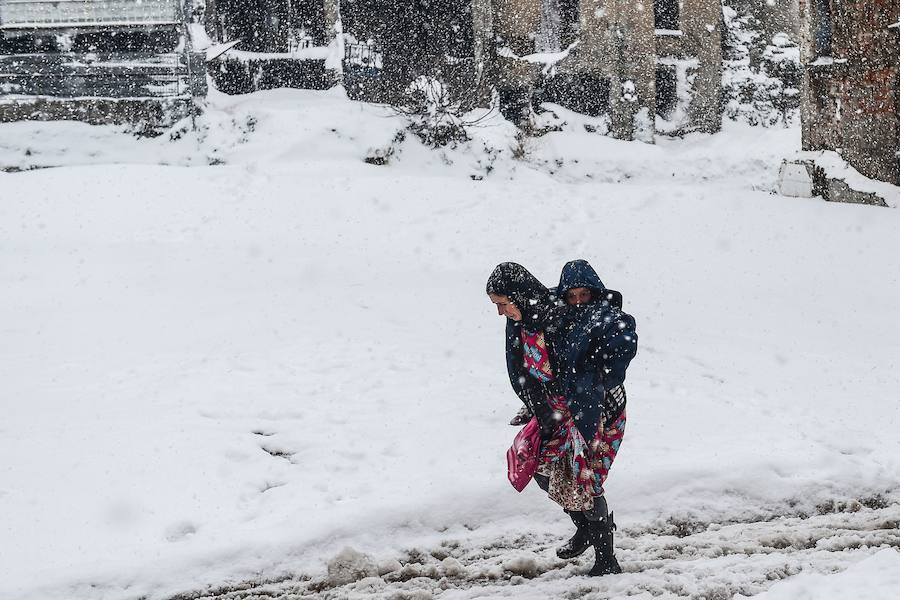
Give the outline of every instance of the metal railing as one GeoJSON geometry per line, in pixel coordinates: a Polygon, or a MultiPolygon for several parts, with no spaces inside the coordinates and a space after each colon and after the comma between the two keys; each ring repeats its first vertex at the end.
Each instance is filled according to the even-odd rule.
{"type": "Polygon", "coordinates": [[[344,43],[344,60],[345,64],[371,69],[382,69],[383,54],[381,49],[377,45],[362,43],[344,43]]]}

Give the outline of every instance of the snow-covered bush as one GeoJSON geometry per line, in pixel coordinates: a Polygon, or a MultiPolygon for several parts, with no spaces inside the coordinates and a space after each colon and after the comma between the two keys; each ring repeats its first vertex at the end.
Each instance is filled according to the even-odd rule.
{"type": "Polygon", "coordinates": [[[448,85],[436,77],[422,75],[415,79],[408,87],[396,108],[409,119],[409,130],[413,133],[428,147],[441,147],[469,140],[462,103],[452,95],[448,85]]]}
{"type": "Polygon", "coordinates": [[[798,47],[786,33],[775,34],[771,39],[763,39],[760,25],[753,15],[739,13],[733,8],[725,5],[725,46],[723,84],[724,113],[729,119],[767,127],[779,125],[787,126],[796,122],[799,117],[801,70],[798,47]],[[751,55],[755,48],[761,48],[761,60],[752,62],[751,55]]]}

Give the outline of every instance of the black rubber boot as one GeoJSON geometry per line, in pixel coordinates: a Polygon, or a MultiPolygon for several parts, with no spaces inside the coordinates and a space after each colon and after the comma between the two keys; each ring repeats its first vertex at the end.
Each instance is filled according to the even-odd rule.
{"type": "Polygon", "coordinates": [[[589,522],[583,512],[575,511],[566,511],[569,515],[576,527],[576,532],[567,542],[556,550],[557,556],[562,559],[569,559],[577,557],[584,553],[590,545],[588,533],[589,522]]]}
{"type": "Polygon", "coordinates": [[[589,522],[588,535],[590,543],[595,548],[595,564],[589,572],[588,576],[598,576],[621,573],[622,570],[614,554],[614,537],[613,532],[616,528],[612,513],[602,519],[589,522]]]}

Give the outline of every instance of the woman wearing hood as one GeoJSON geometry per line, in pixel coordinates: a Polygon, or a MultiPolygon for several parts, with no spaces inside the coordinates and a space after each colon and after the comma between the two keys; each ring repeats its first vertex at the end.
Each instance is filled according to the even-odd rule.
{"type": "MultiPolygon", "coordinates": [[[[626,422],[624,382],[627,368],[637,349],[637,337],[634,318],[622,311],[622,295],[618,291],[607,289],[588,261],[576,260],[565,264],[555,293],[570,307],[560,325],[565,331],[565,344],[561,353],[561,361],[566,373],[561,391],[566,397],[571,410],[575,414],[578,428],[595,449],[591,465],[596,480],[594,509],[582,514],[569,512],[577,530],[569,543],[572,556],[586,550],[593,519],[597,520],[602,531],[603,545],[612,556],[615,525],[612,514],[608,510],[602,487],[622,441],[626,422]]],[[[619,569],[613,557],[614,569],[619,569]]]]}
{"type": "Polygon", "coordinates": [[[574,364],[568,365],[583,375],[578,387],[572,390],[572,394],[580,397],[582,403],[599,406],[607,423],[613,422],[624,413],[626,400],[623,386],[627,368],[636,351],[637,338],[634,318],[622,311],[622,293],[606,288],[596,272],[586,260],[574,260],[563,266],[559,284],[554,292],[572,309],[566,314],[565,326],[574,364]]]}
{"type": "Polygon", "coordinates": [[[487,293],[497,308],[498,314],[506,317],[506,354],[508,373],[513,389],[520,398],[531,416],[536,415],[542,428],[542,434],[549,436],[555,427],[553,417],[545,398],[547,393],[546,384],[552,379],[551,370],[554,359],[549,356],[556,348],[555,338],[559,331],[557,321],[562,316],[549,289],[522,266],[515,263],[503,263],[495,268],[487,282],[487,293]],[[543,361],[538,357],[544,353],[543,361]]]}
{"type": "Polygon", "coordinates": [[[595,563],[589,574],[598,575],[622,572],[613,551],[613,523],[603,495],[603,482],[618,448],[624,424],[624,411],[617,415],[608,414],[605,391],[619,384],[615,375],[608,379],[607,358],[629,361],[636,347],[633,319],[621,312],[617,315],[570,306],[557,306],[550,291],[522,266],[514,263],[503,263],[494,270],[487,283],[487,293],[501,315],[507,318],[506,353],[509,376],[514,390],[537,418],[541,428],[540,466],[534,480],[570,515],[577,528],[575,535],[556,552],[562,558],[572,558],[581,554],[590,546],[595,547],[595,563]]]}
{"type": "Polygon", "coordinates": [[[616,290],[607,289],[592,266],[584,259],[569,261],[562,269],[560,280],[555,292],[558,297],[570,305],[581,305],[605,302],[618,309],[622,309],[622,294],[616,290]]]}

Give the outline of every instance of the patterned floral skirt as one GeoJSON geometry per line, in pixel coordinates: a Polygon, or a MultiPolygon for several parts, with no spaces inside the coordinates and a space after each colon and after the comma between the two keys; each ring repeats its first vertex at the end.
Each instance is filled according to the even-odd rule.
{"type": "Polygon", "coordinates": [[[544,442],[541,449],[541,458],[538,473],[550,478],[548,496],[568,511],[583,511],[593,509],[594,497],[604,495],[603,485],[623,439],[626,418],[625,411],[606,429],[601,422],[593,439],[588,444],[576,426],[565,400],[561,395],[549,399],[550,406],[560,415],[560,425],[551,440],[544,442]]]}

